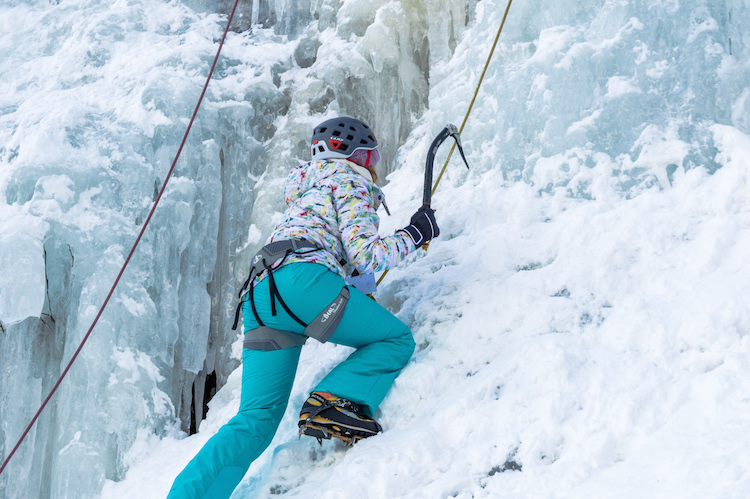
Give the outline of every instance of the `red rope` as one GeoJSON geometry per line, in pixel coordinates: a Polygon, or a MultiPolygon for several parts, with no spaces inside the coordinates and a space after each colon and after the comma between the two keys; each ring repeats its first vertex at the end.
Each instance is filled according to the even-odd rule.
{"type": "Polygon", "coordinates": [[[169,181],[200,107],[218,60],[239,0],[235,0],[233,8],[231,12],[214,60],[196,106],[181,143],[153,206],[124,263],[108,294],[86,334],[61,375],[22,435],[3,463],[0,469],[1,474],[31,429],[67,374],[92,332],[107,305],[134,253],[160,201],[169,181]]]}

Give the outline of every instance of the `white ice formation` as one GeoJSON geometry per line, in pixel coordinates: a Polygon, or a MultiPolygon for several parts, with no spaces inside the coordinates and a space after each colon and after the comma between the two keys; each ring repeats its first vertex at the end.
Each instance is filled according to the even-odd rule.
{"type": "MultiPolygon", "coordinates": [[[[416,255],[389,276],[377,297],[412,328],[419,348],[378,414],[386,433],[349,450],[296,440],[294,416],[306,392],[347,350],[329,345],[307,345],[288,411],[272,446],[251,468],[235,497],[325,493],[332,497],[557,497],[655,496],[740,497],[750,496],[750,311],[750,210],[750,8],[744,0],[666,2],[516,0],[463,138],[472,171],[452,163],[434,200],[443,233],[428,252],[416,255]]],[[[383,219],[383,234],[402,226],[419,203],[424,156],[431,137],[450,121],[460,125],[505,8],[504,1],[258,0],[244,2],[204,104],[163,201],[103,318],[61,388],[0,479],[0,498],[163,497],[177,472],[237,407],[239,376],[236,336],[230,329],[238,282],[283,207],[282,185],[288,169],[304,159],[311,126],[335,114],[355,115],[373,124],[383,145],[385,188],[394,217],[383,219]],[[204,402],[220,387],[203,426],[204,402]]],[[[0,457],[9,452],[83,336],[119,270],[172,160],[216,49],[230,1],[7,0],[0,5],[0,457]]]]}

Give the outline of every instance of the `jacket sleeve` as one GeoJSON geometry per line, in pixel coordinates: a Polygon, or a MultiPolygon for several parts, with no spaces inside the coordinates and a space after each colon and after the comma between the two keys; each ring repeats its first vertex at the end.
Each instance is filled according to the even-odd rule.
{"type": "Polygon", "coordinates": [[[393,267],[416,248],[407,234],[399,232],[391,236],[381,237],[378,231],[379,219],[374,206],[373,195],[364,180],[349,174],[334,186],[334,199],[338,216],[342,245],[349,263],[362,274],[372,273],[386,270],[393,267]]]}

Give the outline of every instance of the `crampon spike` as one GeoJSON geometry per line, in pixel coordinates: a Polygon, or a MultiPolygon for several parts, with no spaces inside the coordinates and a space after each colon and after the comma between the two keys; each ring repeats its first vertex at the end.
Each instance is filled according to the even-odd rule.
{"type": "Polygon", "coordinates": [[[330,440],[332,437],[343,441],[346,445],[348,447],[352,446],[359,441],[365,438],[357,435],[349,436],[337,432],[333,432],[326,428],[315,424],[306,423],[306,424],[300,426],[299,434],[300,436],[305,435],[314,437],[322,447],[322,439],[330,440]]]}

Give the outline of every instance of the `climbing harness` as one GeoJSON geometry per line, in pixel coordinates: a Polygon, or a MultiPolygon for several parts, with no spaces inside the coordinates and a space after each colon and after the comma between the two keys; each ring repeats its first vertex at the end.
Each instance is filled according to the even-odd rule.
{"type": "Polygon", "coordinates": [[[243,304],[249,302],[255,319],[260,327],[246,331],[244,344],[245,348],[265,351],[278,350],[304,344],[309,336],[323,343],[329,340],[342,318],[351,293],[346,285],[338,295],[311,323],[307,324],[294,314],[280,295],[272,273],[282,266],[287,257],[292,254],[302,255],[321,250],[319,246],[303,239],[292,239],[272,242],[266,245],[253,257],[248,277],[239,292],[239,303],[235,312],[235,319],[232,329],[236,330],[243,304]],[[254,280],[265,275],[268,280],[271,306],[271,316],[277,316],[276,300],[291,318],[305,328],[302,334],[270,328],[264,324],[257,311],[254,300],[254,280]]]}
{"type": "Polygon", "coordinates": [[[13,456],[38,419],[44,409],[51,399],[80,353],[105,309],[133,255],[164,193],[196,117],[216,66],[238,4],[240,0],[235,0],[234,5],[228,18],[226,26],[214,59],[201,93],[178,150],[156,199],[126,259],[108,294],[83,339],[50,392],[13,448],[0,467],[0,475],[4,471],[13,456]]]}
{"type": "MultiPolygon", "coordinates": [[[[473,96],[462,123],[458,131],[459,136],[462,133],[470,115],[482,84],[488,68],[493,56],[509,12],[512,0],[509,0],[507,5],[500,25],[493,43],[473,96]]],[[[456,141],[451,148],[435,183],[431,190],[430,194],[434,194],[446,170],[448,164],[454,152],[457,144],[463,157],[463,152],[458,141],[456,141]]],[[[378,286],[388,273],[386,269],[377,281],[378,286]]],[[[425,250],[430,246],[427,244],[422,246],[425,250]]]]}
{"type": "Polygon", "coordinates": [[[254,316],[259,325],[263,327],[265,325],[258,315],[255,307],[254,300],[252,300],[254,287],[252,281],[266,272],[269,281],[272,315],[276,317],[276,308],[275,301],[278,297],[279,302],[288,314],[301,325],[306,326],[288,307],[281,297],[275,285],[273,271],[281,266],[290,254],[305,254],[320,250],[321,248],[303,239],[295,239],[272,242],[263,247],[254,255],[248,278],[241,288],[238,296],[240,300],[235,313],[235,318],[232,330],[236,330],[245,294],[248,294],[254,316]],[[309,251],[302,253],[297,252],[305,249],[309,251]]]}

